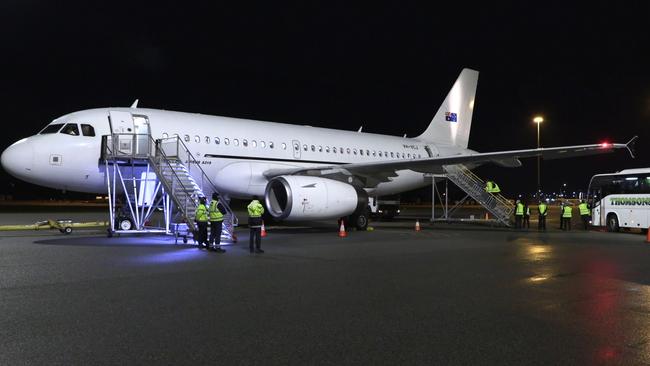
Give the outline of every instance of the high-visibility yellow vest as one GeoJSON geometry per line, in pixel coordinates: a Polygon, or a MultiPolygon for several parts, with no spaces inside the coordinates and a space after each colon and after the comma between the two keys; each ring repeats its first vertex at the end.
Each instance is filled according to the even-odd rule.
{"type": "Polygon", "coordinates": [[[500,192],[500,188],[499,187],[495,182],[491,181],[487,181],[485,190],[489,193],[498,193],[500,192]]]}
{"type": "Polygon", "coordinates": [[[202,203],[197,206],[197,208],[195,212],[195,220],[199,222],[207,222],[208,220],[208,215],[206,205],[202,203]]]}
{"type": "Polygon", "coordinates": [[[540,203],[538,207],[539,214],[542,216],[546,216],[547,214],[547,205],[543,203],[540,203]]]}
{"type": "Polygon", "coordinates": [[[572,210],[571,206],[567,206],[569,205],[565,206],[564,205],[562,216],[564,218],[571,218],[572,216],[572,210]]]}
{"type": "Polygon", "coordinates": [[[580,203],[578,206],[580,213],[580,215],[589,215],[590,213],[588,206],[586,203],[580,203]]]}
{"type": "Polygon", "coordinates": [[[249,217],[261,217],[264,212],[264,208],[258,200],[253,200],[247,207],[249,217]]]}
{"type": "Polygon", "coordinates": [[[516,208],[515,216],[523,216],[524,212],[524,205],[521,203],[517,203],[516,208]]]}
{"type": "Polygon", "coordinates": [[[219,211],[218,206],[219,202],[214,200],[212,200],[208,209],[209,217],[209,221],[215,221],[213,222],[223,221],[223,219],[224,215],[219,211]]]}

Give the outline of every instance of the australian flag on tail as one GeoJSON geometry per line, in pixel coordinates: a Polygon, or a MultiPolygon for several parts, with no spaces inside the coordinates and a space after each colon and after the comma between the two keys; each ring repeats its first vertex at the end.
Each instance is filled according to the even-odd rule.
{"type": "Polygon", "coordinates": [[[447,112],[445,112],[445,121],[452,122],[457,122],[457,113],[447,112]]]}

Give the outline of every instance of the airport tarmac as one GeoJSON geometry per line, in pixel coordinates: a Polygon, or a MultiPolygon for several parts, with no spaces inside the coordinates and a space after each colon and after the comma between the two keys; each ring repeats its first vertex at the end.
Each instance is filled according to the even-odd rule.
{"type": "MultiPolygon", "coordinates": [[[[67,236],[54,231],[0,232],[0,364],[450,364],[546,365],[551,364],[650,364],[650,246],[641,234],[574,231],[562,232],[553,227],[545,233],[472,225],[422,223],[423,230],[415,233],[411,219],[374,223],[372,232],[350,232],[348,238],[339,238],[333,224],[310,227],[270,227],[263,243],[266,254],[248,254],[246,228],[239,228],[240,244],[228,246],[225,254],[209,253],[188,245],[173,245],[173,238],[151,236],[108,238],[102,231],[78,230],[67,236]]],[[[50,214],[32,212],[19,217],[26,222],[35,222],[50,214]]],[[[0,224],[16,223],[14,216],[2,214],[0,224]]]]}

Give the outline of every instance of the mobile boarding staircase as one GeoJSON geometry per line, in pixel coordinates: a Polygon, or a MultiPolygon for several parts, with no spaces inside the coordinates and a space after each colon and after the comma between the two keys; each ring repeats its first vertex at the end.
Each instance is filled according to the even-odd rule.
{"type": "MultiPolygon", "coordinates": [[[[177,240],[181,236],[185,244],[189,234],[196,232],[195,213],[200,197],[211,198],[204,193],[219,192],[179,136],[154,140],[150,134],[115,133],[102,136],[102,159],[105,164],[105,171],[108,193],[110,224],[108,231],[109,237],[116,234],[153,233],[174,234],[177,240]],[[162,211],[164,227],[152,225],[155,213],[162,211]]],[[[222,242],[236,242],[234,231],[239,222],[224,196],[220,201],[226,212],[224,216],[222,232],[222,242]]]]}
{"type": "MultiPolygon", "coordinates": [[[[445,193],[445,202],[443,202],[444,214],[440,221],[451,221],[451,214],[466,201],[470,197],[480,204],[492,214],[496,222],[500,223],[506,226],[511,226],[510,217],[514,210],[514,205],[499,193],[490,193],[485,190],[486,182],[477,176],[462,164],[456,164],[452,165],[445,165],[443,168],[446,174],[441,176],[452,182],[466,193],[465,197],[461,200],[452,208],[448,210],[447,197],[445,193]]],[[[433,188],[434,192],[433,201],[435,207],[435,199],[436,195],[435,190],[436,185],[435,180],[436,176],[433,176],[433,188]]],[[[438,197],[442,203],[442,199],[438,191],[438,197]]],[[[432,209],[432,218],[435,222],[435,217],[433,217],[433,207],[432,209]]]]}

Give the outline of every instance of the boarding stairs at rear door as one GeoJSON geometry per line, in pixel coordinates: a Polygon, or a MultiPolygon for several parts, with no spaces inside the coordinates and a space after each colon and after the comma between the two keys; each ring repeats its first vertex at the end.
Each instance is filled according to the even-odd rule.
{"type": "Polygon", "coordinates": [[[507,226],[511,226],[510,217],[514,209],[514,205],[504,197],[498,193],[490,193],[485,190],[486,184],[484,181],[473,173],[462,164],[457,164],[453,165],[445,165],[444,168],[447,178],[484,207],[495,217],[497,221],[507,226]]]}

